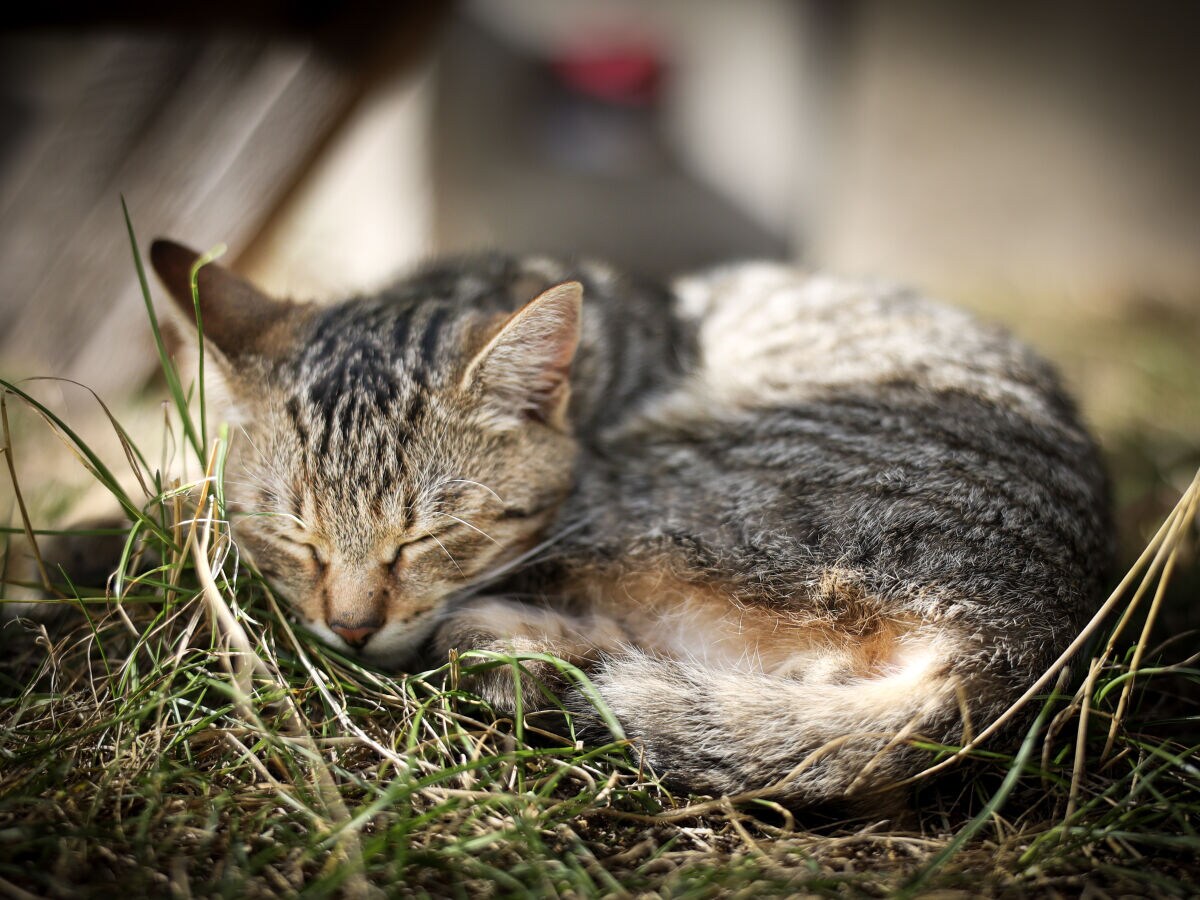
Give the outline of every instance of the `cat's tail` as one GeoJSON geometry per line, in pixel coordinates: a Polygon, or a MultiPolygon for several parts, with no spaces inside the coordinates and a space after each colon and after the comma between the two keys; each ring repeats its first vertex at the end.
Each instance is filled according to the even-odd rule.
{"type": "Polygon", "coordinates": [[[934,647],[886,671],[859,675],[816,670],[791,676],[656,657],[635,651],[609,658],[592,681],[651,769],[674,783],[696,791],[728,796],[768,788],[771,797],[795,803],[822,803],[875,794],[927,766],[933,757],[911,746],[915,737],[959,744],[971,736],[971,713],[995,712],[997,703],[979,695],[984,680],[955,667],[934,647]]]}

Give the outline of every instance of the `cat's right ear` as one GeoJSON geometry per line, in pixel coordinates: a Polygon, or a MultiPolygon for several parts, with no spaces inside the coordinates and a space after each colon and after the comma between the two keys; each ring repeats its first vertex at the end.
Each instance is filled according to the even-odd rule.
{"type": "Polygon", "coordinates": [[[467,367],[462,384],[478,391],[484,399],[484,409],[496,422],[537,420],[558,429],[565,428],[565,415],[570,392],[569,375],[580,337],[582,287],[579,282],[567,282],[548,289],[509,317],[467,367]]]}
{"type": "MultiPolygon", "coordinates": [[[[213,262],[199,268],[197,275],[197,294],[201,325],[205,338],[232,362],[251,357],[267,358],[278,355],[288,331],[287,325],[296,308],[295,304],[271,298],[242,278],[213,262]]],[[[201,257],[199,253],[172,241],[160,239],[151,244],[150,257],[154,270],[187,321],[196,322],[196,312],[191,283],[192,270],[201,257]]]]}

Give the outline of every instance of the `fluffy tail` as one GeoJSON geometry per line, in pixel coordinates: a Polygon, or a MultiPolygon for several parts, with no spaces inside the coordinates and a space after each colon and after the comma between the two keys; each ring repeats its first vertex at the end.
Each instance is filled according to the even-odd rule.
{"type": "MultiPolygon", "coordinates": [[[[608,659],[593,680],[601,696],[657,773],[692,790],[729,795],[770,787],[771,797],[802,804],[842,801],[861,793],[873,793],[927,766],[930,757],[911,748],[908,740],[919,735],[953,743],[970,736],[964,676],[952,673],[944,655],[930,649],[890,671],[867,676],[840,677],[835,673],[810,672],[807,677],[788,677],[650,656],[635,652],[608,659]]],[[[979,711],[978,696],[972,698],[971,709],[979,711]]]]}

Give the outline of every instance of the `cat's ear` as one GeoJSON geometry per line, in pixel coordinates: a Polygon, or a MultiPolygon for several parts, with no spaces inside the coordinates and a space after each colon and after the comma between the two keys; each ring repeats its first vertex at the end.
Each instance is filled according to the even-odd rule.
{"type": "Polygon", "coordinates": [[[582,286],[577,282],[569,282],[549,288],[508,318],[467,367],[463,380],[464,387],[481,393],[489,412],[501,419],[533,420],[563,429],[569,392],[569,372],[578,346],[581,316],[582,286]]]}
{"type": "MultiPolygon", "coordinates": [[[[216,264],[208,263],[197,271],[197,291],[201,324],[205,338],[232,362],[250,356],[269,357],[278,354],[287,329],[283,327],[292,316],[297,305],[271,298],[240,277],[216,264]]],[[[174,242],[159,239],[151,245],[150,259],[157,274],[186,320],[196,322],[190,275],[201,254],[174,242]]]]}

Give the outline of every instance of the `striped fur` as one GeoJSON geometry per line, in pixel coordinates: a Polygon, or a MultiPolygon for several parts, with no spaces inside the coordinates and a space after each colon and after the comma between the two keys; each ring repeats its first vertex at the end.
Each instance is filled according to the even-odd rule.
{"type": "MultiPolygon", "coordinates": [[[[222,360],[234,418],[245,428],[227,491],[243,512],[237,538],[314,632],[383,666],[435,666],[451,648],[552,651],[588,669],[602,696],[655,767],[690,788],[729,793],[776,783],[779,795],[798,803],[825,801],[890,784],[920,763],[905,741],[916,734],[951,743],[1006,707],[1068,643],[1102,587],[1111,541],[1105,478],[1094,446],[1049,367],[1006,333],[912,293],[884,285],[832,279],[770,264],[741,264],[681,279],[670,287],[641,283],[600,265],[492,257],[435,265],[382,293],[324,308],[278,304],[213,266],[200,272],[206,337],[222,360]],[[239,298],[238,316],[223,311],[229,295],[239,298]],[[258,340],[247,315],[264,323],[258,340]]],[[[185,310],[192,302],[180,275],[195,257],[176,245],[156,244],[154,264],[185,310]]],[[[501,708],[515,705],[512,680],[500,670],[475,686],[501,708]]],[[[544,665],[537,673],[586,715],[585,704],[544,665]]],[[[543,699],[525,680],[527,708],[543,699]]]]}

